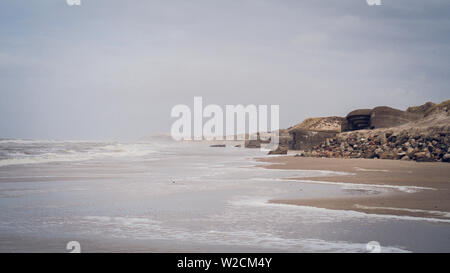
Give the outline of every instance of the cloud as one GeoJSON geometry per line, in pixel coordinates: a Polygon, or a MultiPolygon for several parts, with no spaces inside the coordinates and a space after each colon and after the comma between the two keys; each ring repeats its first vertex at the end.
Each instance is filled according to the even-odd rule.
{"type": "Polygon", "coordinates": [[[351,109],[384,105],[402,108],[427,101],[448,100],[450,38],[449,1],[426,1],[412,0],[384,1],[382,7],[370,7],[363,0],[283,1],[256,0],[236,1],[108,1],[104,0],[82,1],[81,7],[69,7],[62,1],[19,1],[0,2],[0,77],[2,81],[0,106],[0,137],[57,138],[136,138],[153,133],[168,131],[173,121],[170,117],[170,108],[178,103],[191,104],[193,96],[202,96],[207,104],[280,104],[281,126],[287,127],[309,116],[344,115],[351,109]]]}

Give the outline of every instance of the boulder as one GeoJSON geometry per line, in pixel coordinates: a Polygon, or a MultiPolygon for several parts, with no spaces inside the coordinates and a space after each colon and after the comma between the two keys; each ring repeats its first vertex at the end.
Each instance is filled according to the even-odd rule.
{"type": "Polygon", "coordinates": [[[224,144],[213,144],[215,145],[210,145],[210,147],[226,147],[226,145],[224,144]]]}
{"type": "Polygon", "coordinates": [[[442,161],[445,162],[450,162],[450,153],[445,154],[442,158],[442,161]]]}
{"type": "Polygon", "coordinates": [[[396,155],[392,152],[388,151],[383,152],[380,156],[380,159],[395,159],[396,155]]]}
{"type": "Polygon", "coordinates": [[[416,160],[418,162],[428,162],[435,161],[432,158],[430,153],[428,152],[419,152],[415,154],[416,160]]]}
{"type": "Polygon", "coordinates": [[[381,154],[383,153],[383,149],[379,148],[377,148],[374,152],[374,153],[376,157],[380,158],[381,154]]]}
{"type": "Polygon", "coordinates": [[[391,130],[387,131],[386,130],[385,137],[386,139],[390,138],[393,134],[393,131],[391,130]]]}
{"type": "Polygon", "coordinates": [[[269,153],[267,154],[272,155],[278,155],[287,154],[288,150],[287,148],[283,147],[279,147],[275,150],[269,151],[269,153]]]}
{"type": "Polygon", "coordinates": [[[397,153],[396,159],[401,159],[406,156],[407,157],[406,153],[404,152],[401,152],[397,153]]]}
{"type": "Polygon", "coordinates": [[[406,153],[410,158],[414,156],[415,150],[416,149],[411,148],[407,148],[406,153]]]}

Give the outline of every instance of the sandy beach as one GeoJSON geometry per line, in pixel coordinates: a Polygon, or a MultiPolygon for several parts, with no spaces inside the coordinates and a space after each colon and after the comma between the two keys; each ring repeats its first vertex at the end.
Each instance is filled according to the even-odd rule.
{"type": "Polygon", "coordinates": [[[384,193],[371,195],[346,196],[315,199],[302,199],[270,200],[271,203],[287,204],[303,206],[309,206],[337,210],[350,210],[373,214],[382,214],[450,219],[450,165],[446,163],[423,163],[388,160],[358,159],[310,158],[288,156],[259,159],[259,161],[273,163],[265,168],[274,169],[297,170],[328,170],[349,173],[338,176],[299,178],[284,177],[284,179],[317,182],[331,182],[385,186],[392,189],[384,193]],[[401,190],[403,186],[413,190],[401,190]]]}

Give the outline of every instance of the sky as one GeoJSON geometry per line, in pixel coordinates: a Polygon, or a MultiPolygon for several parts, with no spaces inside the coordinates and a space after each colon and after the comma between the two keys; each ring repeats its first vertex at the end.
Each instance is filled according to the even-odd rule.
{"type": "Polygon", "coordinates": [[[280,105],[280,127],[289,127],[308,117],[339,115],[344,116],[353,109],[385,105],[401,109],[431,101],[439,102],[450,98],[450,0],[382,0],[382,6],[370,6],[363,0],[138,0],[130,1],[108,0],[81,0],[81,6],[70,6],[63,0],[2,0],[0,4],[0,138],[55,139],[137,139],[157,133],[168,133],[175,119],[170,116],[171,108],[179,103],[193,106],[193,96],[202,96],[205,104],[249,104],[280,105]]]}

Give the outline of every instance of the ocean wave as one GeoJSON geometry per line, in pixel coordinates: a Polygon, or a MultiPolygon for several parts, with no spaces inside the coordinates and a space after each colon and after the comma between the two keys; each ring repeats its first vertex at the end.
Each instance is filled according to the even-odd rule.
{"type": "Polygon", "coordinates": [[[0,167],[13,165],[32,164],[37,164],[55,162],[68,162],[83,161],[95,159],[127,157],[143,157],[152,154],[158,153],[157,149],[149,142],[133,143],[104,142],[84,141],[27,140],[0,140],[0,167]]]}
{"type": "MultiPolygon", "coordinates": [[[[182,241],[189,241],[211,245],[245,246],[284,251],[297,252],[346,252],[351,253],[362,252],[367,252],[366,243],[358,243],[342,241],[331,241],[313,238],[288,238],[269,231],[256,231],[252,229],[237,230],[236,228],[227,229],[195,230],[166,226],[163,222],[144,217],[138,217],[134,216],[128,217],[88,216],[81,219],[82,223],[89,225],[91,233],[106,233],[111,236],[120,238],[147,239],[160,239],[182,241]]],[[[381,246],[381,252],[389,253],[410,252],[407,250],[399,247],[389,246],[381,246]]]]}

